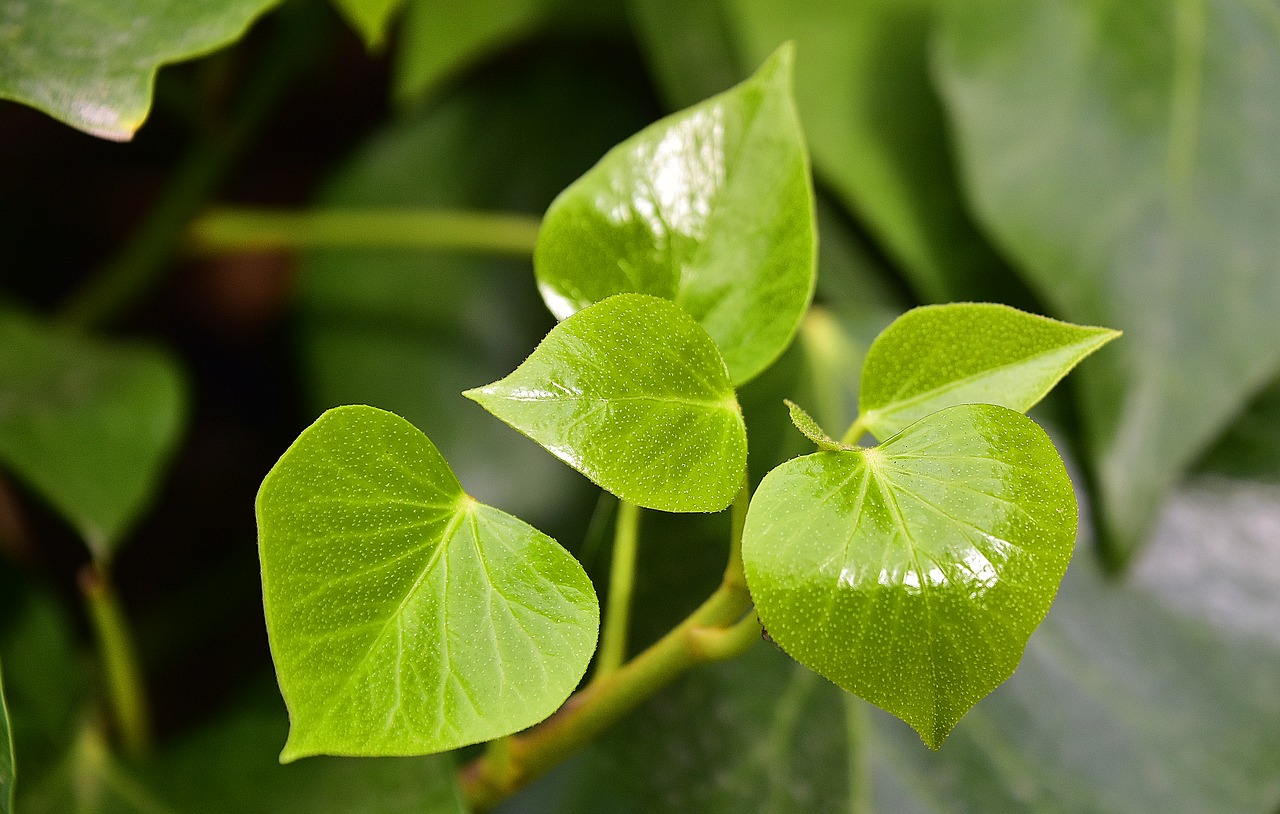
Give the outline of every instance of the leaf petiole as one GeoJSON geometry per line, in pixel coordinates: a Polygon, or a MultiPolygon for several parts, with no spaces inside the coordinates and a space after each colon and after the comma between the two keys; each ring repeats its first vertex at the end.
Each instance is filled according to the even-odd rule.
{"type": "Polygon", "coordinates": [[[145,754],[150,749],[151,737],[150,717],[144,683],[128,625],[107,574],[96,566],[88,565],[79,574],[79,584],[98,643],[114,718],[126,751],[134,757],[145,754]]]}
{"type": "Polygon", "coordinates": [[[598,680],[619,668],[625,662],[631,600],[633,591],[638,544],[641,508],[634,503],[621,501],[617,518],[604,625],[594,680],[598,680]]]}

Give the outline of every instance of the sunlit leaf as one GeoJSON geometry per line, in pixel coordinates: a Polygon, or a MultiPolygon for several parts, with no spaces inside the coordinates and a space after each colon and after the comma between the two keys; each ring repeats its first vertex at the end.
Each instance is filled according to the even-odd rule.
{"type": "Polygon", "coordinates": [[[860,395],[861,418],[868,430],[883,440],[927,415],[950,406],[966,403],[992,403],[1025,413],[1086,356],[1118,336],[1118,332],[1102,328],[1076,326],[993,304],[962,303],[915,308],[900,317],[872,343],[863,368],[860,395]]]}
{"type": "MultiPolygon", "coordinates": [[[[377,49],[383,44],[392,19],[407,0],[333,0],[334,4],[371,49],[377,49]]],[[[465,13],[458,16],[467,16],[465,13]]]]}
{"type": "Polygon", "coordinates": [[[1061,318],[1123,328],[1127,339],[1098,355],[1079,379],[1086,440],[1098,494],[1098,517],[1112,561],[1123,562],[1145,536],[1163,496],[1241,408],[1280,369],[1280,233],[1280,149],[1280,47],[1274,2],[1136,0],[1121,4],[982,0],[950,4],[937,56],[938,74],[952,117],[969,191],[980,219],[1061,318]]]}
{"type": "Polygon", "coordinates": [[[597,639],[598,607],[591,583],[575,560],[554,541],[519,520],[468,497],[430,440],[405,420],[375,408],[356,406],[331,409],[301,435],[267,476],[258,497],[258,519],[266,620],[279,682],[293,722],[282,761],[312,755],[411,755],[437,752],[506,735],[544,719],[564,701],[584,673],[597,639]]]}
{"type": "Polygon", "coordinates": [[[547,213],[534,258],[539,287],[550,309],[560,320],[613,294],[634,292],[672,299],[694,317],[716,342],[737,385],[759,374],[787,348],[813,293],[816,258],[814,204],[805,145],[791,93],[792,48],[777,50],[752,78],[729,91],[664,119],[620,144],[556,199],[547,213]]]}
{"type": "Polygon", "coordinates": [[[152,495],[181,430],[185,399],[180,373],[166,354],[145,345],[94,340],[16,313],[0,311],[0,461],[59,511],[80,534],[96,560],[108,560],[152,495]]]}
{"type": "Polygon", "coordinates": [[[935,748],[974,704],[1014,672],[1029,636],[1046,614],[1070,558],[1076,531],[1076,501],[1064,467],[1047,435],[1033,422],[1008,408],[992,405],[961,405],[928,416],[877,448],[823,452],[786,462],[765,477],[752,501],[742,542],[746,576],[761,619],[775,641],[801,663],[913,725],[928,746],[935,748]]]}
{"type": "Polygon", "coordinates": [[[728,506],[741,484],[746,464],[746,434],[741,412],[723,360],[707,333],[675,304],[656,297],[628,294],[612,297],[572,315],[552,330],[527,360],[504,380],[464,393],[618,497],[648,508],[677,512],[718,511],[728,506]]]}
{"type": "Polygon", "coordinates": [[[68,124],[96,136],[116,140],[128,140],[145,119],[150,108],[155,75],[160,66],[205,54],[238,39],[257,16],[277,4],[280,0],[191,0],[177,4],[154,0],[19,0],[5,3],[0,21],[0,97],[31,105],[68,124]]]}

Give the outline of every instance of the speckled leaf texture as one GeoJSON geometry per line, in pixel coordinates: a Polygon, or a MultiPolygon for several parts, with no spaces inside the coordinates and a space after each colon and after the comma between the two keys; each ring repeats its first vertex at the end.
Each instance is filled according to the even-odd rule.
{"type": "Polygon", "coordinates": [[[524,363],[503,380],[464,394],[616,496],[646,508],[672,512],[714,512],[728,507],[745,476],[747,446],[745,424],[725,363],[708,334],[678,306],[663,298],[623,293],[575,313],[552,330],[524,363]]]}
{"type": "Polygon", "coordinates": [[[1070,559],[1076,532],[1076,502],[1064,465],[1046,434],[1026,416],[997,405],[958,405],[928,416],[877,448],[821,452],[787,462],[765,477],[752,500],[743,539],[745,573],[761,619],[774,640],[795,659],[841,686],[906,721],[935,750],[963,715],[1015,671],[1028,639],[1047,612],[1070,559]]]}
{"type": "Polygon", "coordinates": [[[159,66],[203,55],[238,39],[254,19],[280,0],[6,0],[0,6],[0,97],[31,105],[68,124],[93,135],[114,140],[129,140],[149,113],[155,76],[159,66]]]}
{"type": "Polygon", "coordinates": [[[185,393],[180,371],[168,356],[156,349],[140,344],[94,340],[13,311],[0,311],[0,463],[39,494],[77,530],[97,561],[107,562],[156,489],[162,470],[180,437],[185,409],[185,393]]]}
{"type": "Polygon", "coordinates": [[[0,669],[0,814],[12,814],[13,810],[15,770],[14,753],[11,728],[7,706],[4,695],[3,682],[3,673],[0,669]]]}
{"type": "Polygon", "coordinates": [[[1155,511],[1183,472],[1280,368],[1280,106],[1280,12],[1275,0],[1140,0],[1082,3],[1065,0],[978,0],[947,4],[936,61],[938,82],[951,114],[968,190],[980,220],[1059,317],[1122,328],[1127,339],[1099,354],[1079,379],[1084,429],[1098,494],[1097,512],[1105,549],[1117,565],[1125,562],[1150,530],[1155,511]]]}
{"type": "Polygon", "coordinates": [[[868,429],[879,439],[888,438],[925,416],[949,406],[966,403],[992,403],[1024,413],[1045,396],[1074,366],[1120,333],[1104,328],[1078,326],[1031,314],[999,304],[961,303],[915,308],[895,320],[872,344],[863,367],[859,399],[860,413],[868,429]]]}
{"type": "Polygon", "coordinates": [[[816,241],[814,203],[807,152],[791,90],[793,49],[784,45],[752,77],[735,88],[660,121],[614,148],[591,170],[562,193],[547,212],[534,257],[539,289],[551,310],[560,320],[615,293],[641,293],[672,299],[694,317],[712,337],[723,354],[735,385],[749,381],[777,358],[790,343],[812,296],[816,271],[816,241]]]}
{"type": "Polygon", "coordinates": [[[577,562],[555,541],[517,519],[470,498],[429,439],[401,417],[367,406],[346,406],[327,411],[297,439],[264,480],[257,504],[265,611],[272,653],[292,724],[281,761],[313,755],[411,755],[433,753],[510,734],[542,720],[562,704],[584,674],[597,639],[599,610],[591,583],[577,562]]]}

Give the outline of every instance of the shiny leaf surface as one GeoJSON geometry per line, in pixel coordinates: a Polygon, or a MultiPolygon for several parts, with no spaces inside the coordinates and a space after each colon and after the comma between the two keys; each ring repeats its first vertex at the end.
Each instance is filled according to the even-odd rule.
{"type": "Polygon", "coordinates": [[[172,4],[155,0],[18,0],[6,3],[0,13],[0,97],[31,105],[80,130],[108,139],[127,141],[140,126],[149,112],[155,75],[160,66],[205,54],[238,39],[257,16],[277,4],[280,0],[196,0],[172,4]]]}
{"type": "Polygon", "coordinates": [[[44,498],[77,530],[98,562],[107,561],[157,488],[161,471],[178,440],[186,401],[180,374],[169,358],[156,349],[138,344],[100,341],[62,330],[15,312],[0,312],[0,461],[44,498]]]}
{"type": "Polygon", "coordinates": [[[764,478],[751,503],[743,539],[743,561],[759,616],[775,641],[794,658],[848,690],[904,719],[935,749],[972,706],[1015,671],[1028,637],[1046,614],[1070,558],[1076,531],[1076,502],[1064,467],[1046,433],[1023,415],[996,405],[961,405],[928,416],[877,448],[819,453],[787,462],[764,478]]]}
{"type": "Polygon", "coordinates": [[[887,438],[927,415],[950,406],[966,403],[991,403],[1024,413],[1045,396],[1077,363],[1119,334],[1104,328],[1076,326],[994,304],[962,303],[915,308],[900,317],[873,342],[863,368],[859,404],[864,425],[880,439],[887,438]]]}
{"type": "Polygon", "coordinates": [[[596,641],[599,608],[590,582],[576,561],[554,541],[519,520],[468,497],[430,440],[402,418],[371,407],[354,406],[331,409],[299,437],[264,480],[258,499],[258,525],[267,626],[277,673],[292,724],[282,761],[317,754],[362,755],[411,755],[437,752],[509,734],[544,719],[562,703],[583,675],[596,641]]]}
{"type": "Polygon", "coordinates": [[[15,765],[13,742],[8,710],[4,694],[3,673],[0,669],[0,814],[12,814],[13,808],[15,781],[15,765]]]}
{"type": "Polygon", "coordinates": [[[560,320],[613,294],[633,292],[672,299],[694,317],[718,344],[736,385],[755,377],[783,352],[797,329],[813,291],[816,260],[814,204],[805,145],[791,93],[792,49],[778,49],[753,77],[729,91],[664,119],[619,145],[556,199],[547,213],[535,253],[535,270],[544,300],[560,320]]]}
{"type": "Polygon", "coordinates": [[[1275,191],[1280,181],[1280,47],[1274,3],[1203,2],[1187,3],[1141,0],[1120,5],[983,0],[948,5],[937,70],[953,120],[969,190],[982,221],[1061,318],[1122,328],[1127,339],[1099,356],[1080,379],[1086,439],[1097,486],[1103,541],[1115,562],[1123,562],[1150,530],[1150,522],[1164,495],[1239,410],[1280,369],[1280,329],[1273,315],[1280,310],[1280,198],[1275,191]]]}
{"type": "Polygon", "coordinates": [[[521,431],[612,494],[644,507],[674,512],[714,512],[728,507],[741,483],[746,463],[746,435],[742,415],[724,362],[708,334],[675,304],[658,297],[625,293],[579,311],[554,328],[524,363],[502,381],[464,393],[496,416],[521,431]]]}

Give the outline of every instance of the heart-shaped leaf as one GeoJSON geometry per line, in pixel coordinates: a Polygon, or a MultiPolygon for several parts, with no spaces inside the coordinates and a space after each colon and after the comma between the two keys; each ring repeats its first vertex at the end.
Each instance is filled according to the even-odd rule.
{"type": "Polygon", "coordinates": [[[3,675],[0,671],[0,814],[12,814],[13,808],[15,769],[15,764],[11,728],[3,688],[3,675]]]}
{"type": "Polygon", "coordinates": [[[742,543],[746,576],[761,619],[776,642],[801,663],[908,722],[935,749],[972,706],[1014,672],[1029,636],[1046,614],[1070,559],[1076,530],[1076,503],[1066,469],[1047,435],[1029,418],[997,405],[959,405],[928,416],[877,448],[821,452],[785,463],[765,477],[751,503],[742,543]]]}
{"type": "Polygon", "coordinates": [[[691,317],[670,301],[646,295],[617,295],[587,308],[557,325],[513,373],[496,383],[464,393],[616,496],[647,508],[673,512],[713,512],[726,508],[740,487],[746,466],[746,434],[741,412],[724,362],[711,338],[691,317]]]}
{"type": "Polygon", "coordinates": [[[266,621],[281,690],[290,711],[291,729],[281,760],[317,754],[360,755],[410,755],[437,752],[510,734],[544,719],[564,701],[583,675],[597,640],[598,606],[590,581],[576,561],[554,541],[513,517],[469,498],[434,445],[406,420],[372,407],[348,406],[327,411],[297,439],[264,480],[257,503],[266,621]]]}
{"type": "Polygon", "coordinates": [[[888,438],[921,418],[944,408],[965,403],[992,403],[1024,413],[1039,401],[1081,360],[1120,334],[1105,328],[1079,326],[1020,311],[1004,305],[985,303],[959,303],[915,308],[895,320],[872,344],[863,367],[859,399],[862,422],[878,439],[888,438]]]}
{"type": "Polygon", "coordinates": [[[155,490],[162,469],[179,438],[185,402],[181,375],[170,359],[156,349],[141,345],[97,341],[47,325],[15,312],[1,312],[0,317],[0,460],[55,508],[79,532],[96,561],[105,562],[155,490]]]}
{"type": "Polygon", "coordinates": [[[791,341],[811,298],[817,265],[814,203],[805,144],[791,92],[792,48],[784,45],[746,83],[660,121],[619,145],[558,197],[547,212],[534,257],[539,287],[551,311],[560,319],[617,293],[644,293],[674,300],[698,321],[721,349],[735,385],[751,379],[777,358],[791,341]]]}

